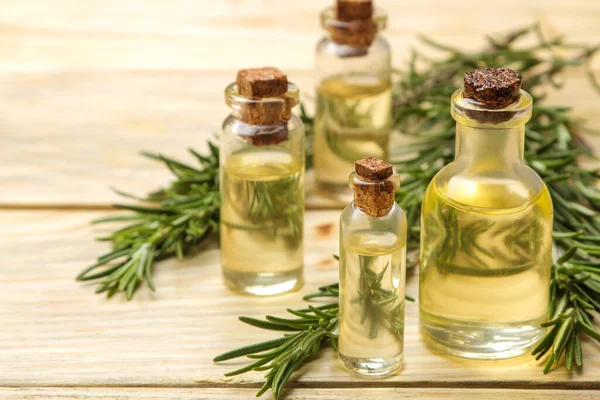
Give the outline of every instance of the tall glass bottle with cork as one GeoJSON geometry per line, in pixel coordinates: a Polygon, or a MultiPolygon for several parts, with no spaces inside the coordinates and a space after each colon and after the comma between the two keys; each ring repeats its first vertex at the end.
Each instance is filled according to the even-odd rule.
{"type": "Polygon", "coordinates": [[[343,199],[345,203],[352,197],[346,183],[348,172],[352,170],[354,160],[370,156],[388,160],[391,123],[391,59],[390,48],[386,40],[379,33],[386,27],[387,17],[380,9],[374,10],[372,0],[336,0],[335,5],[324,10],[321,15],[321,23],[327,34],[321,39],[316,48],[317,99],[314,129],[314,162],[316,183],[321,192],[331,198],[343,199]]]}
{"type": "Polygon", "coordinates": [[[272,295],[297,289],[302,285],[303,261],[304,171],[304,129],[301,121],[291,110],[299,101],[299,89],[287,80],[287,76],[276,68],[267,67],[262,68],[239,70],[237,80],[225,88],[225,100],[233,111],[224,121],[220,140],[221,172],[220,178],[221,198],[220,231],[223,276],[227,286],[234,291],[256,295],[272,295]]]}
{"type": "Polygon", "coordinates": [[[403,355],[407,227],[406,215],[394,201],[394,195],[399,185],[399,177],[394,173],[391,165],[373,158],[367,158],[356,162],[355,171],[350,176],[349,182],[354,194],[354,201],[342,212],[340,224],[340,319],[338,345],[340,358],[347,369],[365,376],[383,376],[397,371],[401,366],[403,355]]]}
{"type": "Polygon", "coordinates": [[[550,195],[541,178],[524,163],[525,124],[531,117],[532,97],[520,88],[521,76],[510,69],[486,68],[465,74],[464,89],[456,91],[451,98],[451,111],[456,123],[456,158],[434,177],[426,192],[422,209],[420,287],[420,312],[421,330],[430,342],[448,352],[459,356],[482,359],[496,359],[517,356],[527,351],[544,333],[540,325],[546,317],[549,297],[551,263],[553,210],[550,195]]]}

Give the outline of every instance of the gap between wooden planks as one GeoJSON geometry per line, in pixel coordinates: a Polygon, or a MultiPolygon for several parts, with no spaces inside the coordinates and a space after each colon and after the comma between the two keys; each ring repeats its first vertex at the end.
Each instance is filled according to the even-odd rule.
{"type": "MultiPolygon", "coordinates": [[[[337,264],[330,255],[338,252],[337,228],[339,211],[309,211],[306,215],[305,246],[306,284],[300,292],[264,299],[235,295],[224,288],[221,282],[218,248],[207,244],[196,254],[182,261],[170,260],[158,264],[155,269],[156,293],[142,287],[130,303],[119,297],[108,300],[93,293],[93,286],[74,282],[75,275],[108,248],[108,244],[93,241],[94,234],[103,233],[87,223],[111,212],[71,211],[23,211],[0,211],[0,282],[0,386],[99,386],[122,387],[137,386],[208,387],[259,387],[263,374],[256,372],[226,379],[222,374],[240,366],[246,360],[237,360],[216,364],[211,361],[215,355],[247,344],[276,337],[281,334],[248,327],[237,320],[240,315],[261,317],[267,314],[283,316],[286,307],[305,307],[302,295],[314,291],[319,286],[337,281],[337,264]]],[[[325,350],[293,376],[290,387],[396,387],[513,388],[600,389],[600,346],[589,340],[584,341],[585,365],[582,371],[569,374],[562,366],[549,375],[543,375],[539,364],[529,356],[504,361],[476,362],[449,357],[427,347],[418,332],[418,306],[409,302],[407,306],[405,338],[405,363],[402,373],[387,380],[369,382],[350,375],[343,369],[331,349],[325,350]]],[[[417,295],[417,271],[410,270],[407,293],[417,295]]]]}
{"type": "MultiPolygon", "coordinates": [[[[541,399],[554,400],[574,399],[591,400],[600,398],[600,391],[536,390],[529,390],[461,389],[403,389],[399,388],[389,389],[372,388],[366,389],[315,389],[295,388],[284,391],[286,400],[326,399],[331,400],[343,400],[358,399],[365,400],[398,399],[439,400],[463,400],[467,398],[474,398],[482,400],[504,400],[508,398],[519,400],[537,400],[541,399]]],[[[255,390],[251,389],[191,389],[169,388],[53,388],[0,388],[0,396],[6,400],[13,400],[26,398],[31,400],[51,398],[64,400],[121,398],[132,399],[188,399],[192,398],[202,400],[237,400],[254,398],[255,390]]],[[[270,393],[265,393],[261,399],[265,400],[272,399],[270,393]]]]}
{"type": "MultiPolygon", "coordinates": [[[[493,389],[409,389],[395,388],[383,389],[379,388],[359,389],[317,389],[295,388],[284,391],[286,400],[326,399],[331,400],[344,400],[359,399],[363,400],[400,399],[437,400],[463,400],[467,398],[474,398],[482,400],[504,400],[508,398],[519,400],[537,400],[541,399],[554,400],[574,399],[589,400],[600,399],[600,392],[595,391],[541,390],[514,390],[508,389],[500,391],[493,389]]],[[[254,398],[255,390],[251,389],[192,389],[170,388],[50,388],[0,388],[0,396],[5,400],[28,399],[32,400],[49,398],[66,400],[89,399],[112,399],[116,398],[137,399],[172,399],[176,400],[192,398],[202,400],[237,400],[254,398]]],[[[265,400],[272,399],[270,393],[265,393],[261,399],[265,400]]]]}

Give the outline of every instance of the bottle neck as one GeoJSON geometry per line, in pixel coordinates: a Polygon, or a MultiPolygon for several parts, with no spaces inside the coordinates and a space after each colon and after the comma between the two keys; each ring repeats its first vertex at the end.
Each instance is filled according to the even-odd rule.
{"type": "Polygon", "coordinates": [[[468,126],[457,122],[456,129],[456,151],[455,160],[470,164],[476,163],[486,165],[486,170],[500,170],[507,166],[518,164],[524,163],[524,148],[525,124],[506,128],[498,129],[487,129],[483,127],[468,126]]]}

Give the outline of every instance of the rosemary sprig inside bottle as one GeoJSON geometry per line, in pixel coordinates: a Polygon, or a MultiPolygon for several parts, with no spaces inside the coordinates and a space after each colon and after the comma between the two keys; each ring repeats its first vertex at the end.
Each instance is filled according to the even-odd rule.
{"type": "Polygon", "coordinates": [[[302,216],[297,199],[302,197],[302,192],[304,188],[300,181],[300,175],[296,174],[276,181],[250,182],[247,187],[245,197],[249,201],[246,212],[248,220],[252,222],[252,226],[244,227],[247,229],[254,229],[265,234],[275,237],[279,228],[289,228],[289,233],[287,236],[294,238],[301,234],[303,221],[302,216]],[[270,221],[269,226],[264,226],[265,221],[270,221]]]}

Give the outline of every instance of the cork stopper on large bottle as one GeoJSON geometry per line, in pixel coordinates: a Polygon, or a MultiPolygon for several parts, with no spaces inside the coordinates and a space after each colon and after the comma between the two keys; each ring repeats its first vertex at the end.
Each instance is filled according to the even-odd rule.
{"type": "Polygon", "coordinates": [[[249,125],[246,129],[240,129],[240,135],[248,142],[256,146],[272,145],[287,140],[288,136],[287,122],[291,117],[291,109],[294,105],[293,100],[285,96],[288,91],[288,82],[286,74],[274,67],[262,67],[238,70],[236,81],[238,93],[246,99],[239,108],[237,118],[249,125]]]}
{"type": "Polygon", "coordinates": [[[514,117],[516,111],[509,107],[520,102],[521,96],[521,75],[517,72],[508,68],[484,68],[465,73],[464,80],[464,89],[462,93],[462,98],[472,101],[473,107],[464,111],[468,117],[481,123],[499,124],[507,121],[514,117]]]}
{"type": "Polygon", "coordinates": [[[335,15],[336,23],[332,24],[331,29],[332,40],[339,44],[360,47],[366,47],[370,46],[374,39],[377,32],[377,24],[373,17],[373,0],[336,0],[335,7],[335,15]]]}
{"type": "Polygon", "coordinates": [[[510,105],[517,102],[520,98],[521,80],[521,75],[517,72],[508,68],[484,68],[465,73],[464,80],[464,89],[463,96],[474,100],[480,103],[488,109],[498,109],[505,108],[510,105]]]}
{"type": "Polygon", "coordinates": [[[390,179],[394,175],[393,166],[376,158],[370,157],[355,162],[355,173],[353,175],[354,205],[366,214],[373,217],[381,217],[387,215],[393,207],[395,200],[395,192],[398,187],[397,181],[390,179]]]}

